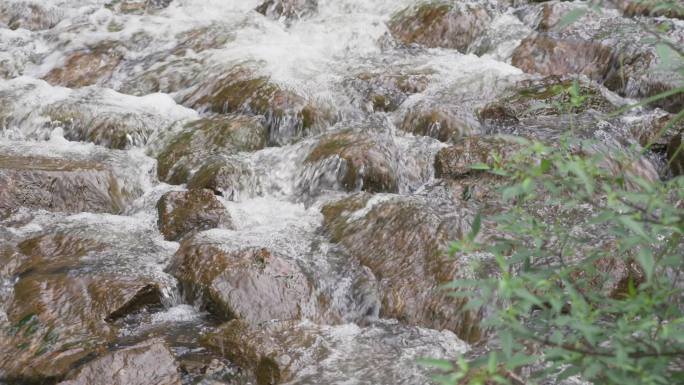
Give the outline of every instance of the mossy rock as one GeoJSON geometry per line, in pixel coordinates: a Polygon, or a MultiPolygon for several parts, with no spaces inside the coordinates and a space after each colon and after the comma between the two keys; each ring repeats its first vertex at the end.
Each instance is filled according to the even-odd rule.
{"type": "Polygon", "coordinates": [[[405,44],[418,44],[432,48],[440,47],[454,49],[465,52],[478,36],[484,32],[492,19],[486,8],[482,5],[470,4],[463,4],[445,1],[429,1],[414,6],[410,6],[394,15],[389,23],[389,30],[395,38],[405,44]]]}
{"type": "Polygon", "coordinates": [[[329,108],[318,106],[312,103],[305,98],[272,82],[267,76],[263,76],[244,66],[236,66],[218,79],[213,78],[180,95],[179,102],[184,105],[202,111],[209,111],[222,114],[229,113],[242,113],[258,115],[262,115],[265,119],[270,144],[278,145],[290,142],[322,127],[336,118],[329,108]]]}
{"type": "Polygon", "coordinates": [[[204,161],[202,165],[192,176],[187,183],[189,189],[208,189],[230,201],[234,201],[239,200],[241,195],[246,194],[249,198],[258,194],[258,184],[253,171],[249,165],[239,159],[222,157],[213,157],[204,161]]]}
{"type": "Polygon", "coordinates": [[[468,230],[448,221],[421,199],[396,196],[389,196],[384,199],[373,200],[364,195],[357,195],[324,205],[322,209],[324,228],[333,241],[345,248],[351,257],[370,269],[379,280],[381,299],[380,316],[396,319],[405,324],[431,328],[453,330],[462,340],[477,341],[481,335],[478,314],[463,310],[464,302],[448,295],[440,289],[441,285],[452,280],[458,268],[458,261],[447,256],[446,249],[450,240],[458,238],[458,233],[468,230]]]}
{"type": "Polygon", "coordinates": [[[684,175],[684,130],[677,135],[673,136],[668,144],[667,149],[667,158],[670,163],[670,168],[674,176],[680,176],[684,175]]]}
{"type": "Polygon", "coordinates": [[[608,100],[601,92],[598,85],[582,81],[557,77],[544,77],[546,78],[521,81],[504,91],[503,95],[495,101],[488,104],[478,111],[479,118],[483,123],[494,124],[514,124],[523,119],[544,115],[579,114],[591,109],[604,113],[614,111],[617,107],[608,100]],[[581,104],[573,106],[571,102],[573,87],[582,99],[581,104]]]}
{"type": "Polygon", "coordinates": [[[193,171],[201,167],[209,157],[217,155],[228,155],[240,152],[249,152],[261,149],[266,145],[266,129],[261,119],[242,115],[225,115],[199,119],[186,124],[182,131],[175,136],[157,157],[158,163],[158,174],[161,179],[169,183],[176,184],[186,183],[192,176],[193,171]]]}
{"type": "Polygon", "coordinates": [[[334,169],[339,173],[336,177],[342,188],[348,191],[389,192],[398,192],[398,183],[397,168],[393,145],[369,134],[348,130],[322,136],[317,144],[306,157],[305,164],[314,166],[331,159],[340,159],[343,163],[343,167],[334,169]]]}
{"type": "Polygon", "coordinates": [[[431,137],[443,142],[451,142],[461,137],[476,134],[480,132],[480,124],[472,113],[459,105],[448,102],[439,99],[435,101],[427,99],[409,107],[399,127],[403,131],[416,135],[427,136],[431,137]]]}

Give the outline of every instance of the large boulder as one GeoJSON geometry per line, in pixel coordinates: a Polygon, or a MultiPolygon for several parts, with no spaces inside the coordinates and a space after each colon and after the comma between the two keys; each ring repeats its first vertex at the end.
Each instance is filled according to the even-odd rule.
{"type": "Polygon", "coordinates": [[[282,18],[288,21],[295,20],[316,13],[318,6],[318,0],[266,0],[256,8],[256,11],[270,18],[277,20],[282,18]]]}
{"type": "Polygon", "coordinates": [[[161,306],[161,289],[156,279],[144,274],[126,276],[106,271],[94,271],[83,263],[83,259],[103,252],[112,246],[100,241],[66,233],[58,232],[33,237],[24,240],[0,254],[4,266],[8,266],[9,270],[1,272],[14,283],[2,307],[7,316],[7,324],[0,328],[0,377],[22,381],[33,382],[61,380],[71,368],[95,355],[103,352],[117,338],[117,328],[110,322],[143,308],[161,306]]]}
{"type": "Polygon", "coordinates": [[[173,355],[163,339],[156,338],[148,340],[138,344],[115,351],[88,363],[77,371],[69,380],[63,381],[58,385],[148,385],[152,384],[161,385],[181,385],[181,378],[173,355]]]}
{"type": "Polygon", "coordinates": [[[190,300],[200,305],[216,316],[226,320],[237,318],[253,325],[273,320],[316,319],[319,313],[318,304],[319,299],[315,297],[313,285],[296,263],[285,256],[265,248],[254,247],[223,249],[216,243],[212,241],[211,234],[203,233],[183,241],[168,270],[180,281],[185,296],[190,300]]]}
{"type": "Polygon", "coordinates": [[[365,328],[351,324],[336,326],[317,325],[307,322],[281,322],[267,323],[259,327],[253,327],[235,319],[206,334],[202,343],[253,373],[257,385],[267,385],[287,382],[294,385],[317,384],[337,384],[351,381],[363,384],[390,385],[408,385],[428,382],[432,371],[416,362],[416,357],[448,358],[465,351],[468,347],[450,332],[431,330],[407,326],[391,322],[378,322],[365,328]]]}
{"type": "Polygon", "coordinates": [[[158,174],[160,179],[173,184],[179,184],[187,182],[193,176],[194,172],[208,162],[211,156],[228,155],[245,151],[255,151],[261,149],[266,145],[267,137],[266,128],[260,118],[241,115],[220,115],[201,119],[185,124],[181,130],[171,138],[158,155],[158,174]]]}
{"type": "Polygon", "coordinates": [[[450,241],[469,231],[469,222],[475,214],[468,210],[451,208],[452,214],[448,215],[428,205],[429,199],[389,196],[372,198],[368,195],[362,194],[329,203],[322,208],[325,229],[333,241],[341,244],[356,261],[369,268],[378,279],[382,298],[380,317],[394,318],[406,324],[453,331],[461,338],[467,341],[479,340],[481,331],[477,314],[463,309],[464,301],[450,296],[439,286],[451,281],[459,270],[459,262],[447,255],[447,246],[450,241]]]}
{"type": "Polygon", "coordinates": [[[317,105],[304,97],[271,81],[269,77],[259,74],[245,65],[237,65],[218,78],[212,77],[190,89],[179,93],[178,97],[180,104],[202,111],[210,111],[216,113],[241,113],[261,115],[265,117],[269,135],[269,144],[283,144],[303,136],[312,131],[319,130],[327,123],[334,119],[332,112],[328,108],[317,105]]]}
{"type": "Polygon", "coordinates": [[[320,188],[331,188],[340,187],[347,191],[398,192],[398,178],[397,149],[391,140],[380,134],[374,135],[368,132],[360,132],[352,130],[344,130],[339,132],[323,135],[304,160],[306,167],[304,173],[307,177],[303,178],[305,187],[312,192],[320,188]]]}
{"type": "Polygon", "coordinates": [[[480,4],[445,1],[435,1],[423,2],[417,5],[410,6],[393,16],[389,23],[389,30],[395,38],[405,44],[418,44],[432,48],[437,47],[455,49],[461,52],[467,52],[470,45],[481,34],[485,31],[492,18],[485,6],[480,4]]]}
{"type": "Polygon", "coordinates": [[[188,191],[175,191],[164,194],[157,204],[158,216],[158,225],[166,240],[176,241],[192,233],[219,227],[232,228],[230,216],[223,204],[218,200],[212,191],[204,189],[195,189],[188,191]]]}
{"type": "Polygon", "coordinates": [[[95,159],[87,160],[31,155],[22,155],[10,152],[0,152],[0,216],[8,214],[20,207],[70,213],[89,212],[121,213],[129,203],[141,193],[140,186],[128,185],[118,176],[113,163],[95,159]]]}

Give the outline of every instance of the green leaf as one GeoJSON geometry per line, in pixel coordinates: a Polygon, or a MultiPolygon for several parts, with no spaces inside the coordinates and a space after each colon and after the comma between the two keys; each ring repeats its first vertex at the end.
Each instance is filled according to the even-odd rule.
{"type": "Polygon", "coordinates": [[[492,168],[488,165],[484,163],[475,163],[471,165],[470,164],[470,169],[475,170],[483,171],[487,171],[491,169],[492,168]]]}
{"type": "Polygon", "coordinates": [[[468,236],[468,237],[471,241],[475,240],[476,236],[479,234],[481,226],[481,214],[482,213],[478,212],[475,217],[473,221],[471,230],[468,236]]]}
{"type": "Polygon", "coordinates": [[[655,260],[651,250],[642,248],[638,253],[636,258],[640,265],[644,270],[645,274],[646,272],[647,281],[651,281],[654,273],[655,267],[655,260]]]}
{"type": "Polygon", "coordinates": [[[419,364],[425,366],[434,368],[446,371],[450,371],[454,370],[454,366],[450,361],[439,359],[426,358],[422,358],[417,360],[419,364]]]}

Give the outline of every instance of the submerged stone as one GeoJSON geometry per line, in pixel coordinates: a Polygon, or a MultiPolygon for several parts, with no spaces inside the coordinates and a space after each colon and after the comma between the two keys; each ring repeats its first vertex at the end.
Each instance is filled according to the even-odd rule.
{"type": "Polygon", "coordinates": [[[296,20],[315,13],[318,8],[318,0],[266,0],[256,8],[256,11],[270,18],[277,20],[283,18],[289,21],[296,20]]]}
{"type": "Polygon", "coordinates": [[[47,5],[37,1],[32,1],[3,1],[0,5],[0,25],[4,24],[9,28],[13,30],[21,28],[36,31],[51,29],[61,21],[63,17],[63,12],[58,8],[47,5]]]}

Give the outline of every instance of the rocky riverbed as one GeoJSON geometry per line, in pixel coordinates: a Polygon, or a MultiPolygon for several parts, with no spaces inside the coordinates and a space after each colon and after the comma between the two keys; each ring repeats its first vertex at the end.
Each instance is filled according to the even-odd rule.
{"type": "Polygon", "coordinates": [[[505,0],[446,1],[372,0],[1,0],[0,5],[0,384],[139,385],[158,384],[327,384],[410,385],[431,383],[431,372],[417,363],[419,357],[456,358],[487,342],[487,331],[480,325],[487,311],[464,310],[464,300],[447,295],[440,286],[454,278],[488,274],[470,263],[487,256],[447,257],[448,242],[468,232],[477,212],[492,213],[504,208],[495,195],[500,179],[469,169],[471,164],[502,161],[517,145],[501,135],[523,136],[552,144],[569,131],[634,155],[652,140],[656,144],[635,165],[637,173],[662,180],[684,173],[684,152],[669,165],[662,160],[682,142],[681,125],[657,135],[684,103],[681,93],[617,117],[608,114],[624,105],[683,85],[684,78],[660,57],[649,30],[660,30],[674,45],[684,46],[684,15],[620,0],[600,13],[588,12],[572,25],[560,22],[566,13],[588,7],[584,2],[505,0]],[[573,83],[585,98],[583,104],[567,107],[573,83]]]}

